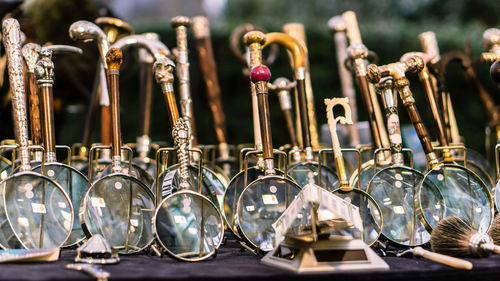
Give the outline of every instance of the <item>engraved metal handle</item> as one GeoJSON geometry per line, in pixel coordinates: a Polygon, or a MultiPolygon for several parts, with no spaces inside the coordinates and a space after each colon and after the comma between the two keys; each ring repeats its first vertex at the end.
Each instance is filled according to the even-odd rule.
{"type": "Polygon", "coordinates": [[[340,185],[340,189],[344,191],[349,191],[353,189],[349,185],[349,183],[343,157],[339,140],[336,129],[337,122],[344,125],[352,125],[351,111],[348,98],[344,97],[345,98],[339,98],[325,99],[324,102],[326,106],[326,114],[329,128],[331,136],[332,144],[340,185]],[[336,105],[341,105],[344,109],[344,116],[334,116],[333,109],[336,105]]]}
{"type": "Polygon", "coordinates": [[[175,123],[173,127],[172,134],[175,146],[177,152],[179,167],[178,173],[179,179],[179,190],[184,190],[190,188],[189,179],[190,178],[189,171],[189,152],[188,150],[190,142],[190,132],[189,127],[187,121],[183,118],[178,118],[175,123]]]}
{"type": "Polygon", "coordinates": [[[167,58],[162,59],[158,60],[153,64],[153,69],[156,81],[160,86],[166,102],[168,112],[171,125],[173,127],[179,116],[176,100],[174,92],[174,85],[173,87],[174,79],[174,73],[175,64],[171,60],[167,58]]]}
{"type": "Polygon", "coordinates": [[[192,145],[198,145],[194,116],[194,112],[190,89],[190,78],[189,69],[187,30],[191,25],[191,21],[188,17],[182,16],[178,16],[171,19],[171,26],[176,30],[176,39],[177,45],[176,52],[176,71],[179,83],[179,102],[182,116],[187,117],[192,133],[192,145]]]}
{"type": "Polygon", "coordinates": [[[21,163],[20,167],[20,171],[31,171],[30,160],[30,155],[28,147],[28,130],[27,111],[25,99],[25,89],[23,67],[23,59],[21,53],[21,42],[20,27],[17,20],[11,18],[5,20],[2,25],[3,41],[7,57],[10,86],[12,93],[12,101],[14,125],[16,141],[19,146],[19,155],[21,163]]]}

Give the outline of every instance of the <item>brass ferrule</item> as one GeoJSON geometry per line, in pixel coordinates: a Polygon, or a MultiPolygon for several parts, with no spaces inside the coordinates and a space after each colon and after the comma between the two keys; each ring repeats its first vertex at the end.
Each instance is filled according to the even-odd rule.
{"type": "Polygon", "coordinates": [[[275,169],[274,168],[274,159],[264,159],[264,163],[263,161],[264,167],[264,173],[266,176],[269,175],[275,175],[276,173],[275,169]]]}
{"type": "Polygon", "coordinates": [[[338,173],[339,181],[341,186],[345,186],[345,185],[349,186],[349,183],[345,166],[344,160],[342,156],[338,157],[335,157],[335,161],[338,173]]]}
{"type": "Polygon", "coordinates": [[[426,158],[428,165],[432,168],[437,167],[435,166],[439,165],[439,161],[435,153],[433,152],[426,154],[426,158]]]}

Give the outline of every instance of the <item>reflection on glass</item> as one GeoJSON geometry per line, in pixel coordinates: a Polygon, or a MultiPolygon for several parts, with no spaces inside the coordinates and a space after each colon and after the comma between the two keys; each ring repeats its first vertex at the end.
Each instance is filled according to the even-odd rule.
{"type": "MultiPolygon", "coordinates": [[[[380,210],[378,209],[377,204],[373,199],[365,195],[368,194],[358,189],[354,189],[349,192],[340,191],[342,190],[338,189],[332,193],[336,195],[359,208],[360,215],[363,222],[363,232],[361,236],[362,240],[369,245],[373,244],[378,238],[381,232],[382,220],[382,215],[380,210]]],[[[385,224],[385,217],[384,222],[385,224]]]]}
{"type": "MultiPolygon", "coordinates": [[[[490,200],[491,196],[484,184],[477,175],[461,166],[455,165],[440,165],[430,170],[425,177],[432,181],[438,188],[443,196],[446,207],[446,211],[445,216],[455,215],[463,217],[470,223],[472,227],[480,232],[485,233],[489,226],[492,219],[492,206],[490,200]]],[[[432,219],[427,216],[427,220],[432,219]]]]}
{"type": "Polygon", "coordinates": [[[238,225],[245,238],[265,252],[273,249],[274,232],[272,225],[281,215],[300,191],[297,185],[289,180],[274,176],[267,176],[250,184],[241,194],[238,201],[237,211],[238,225]]]}
{"type": "MultiPolygon", "coordinates": [[[[5,218],[15,234],[24,247],[28,249],[47,248],[58,248],[66,241],[72,229],[73,223],[73,207],[66,194],[56,183],[36,173],[28,172],[24,172],[15,175],[1,183],[0,188],[3,192],[0,209],[4,211],[2,221],[5,218]]],[[[9,247],[13,247],[11,233],[2,232],[2,244],[6,242],[9,247]]]]}
{"type": "MultiPolygon", "coordinates": [[[[58,163],[52,163],[44,165],[44,175],[53,180],[61,186],[69,197],[73,205],[74,220],[70,236],[64,245],[72,245],[82,240],[85,236],[82,229],[78,215],[79,206],[88,188],[88,182],[85,176],[75,169],[69,166],[58,163]]],[[[35,172],[41,173],[41,166],[37,166],[32,170],[35,172]]]]}
{"type": "MultiPolygon", "coordinates": [[[[203,167],[202,174],[202,184],[201,186],[202,190],[201,194],[209,198],[216,206],[220,207],[221,205],[223,195],[226,189],[225,183],[211,170],[203,167]]],[[[161,173],[159,178],[161,184],[162,196],[165,197],[176,192],[179,185],[178,169],[180,165],[176,164],[169,167],[161,173]]],[[[190,176],[189,181],[190,185],[196,193],[198,190],[198,173],[199,171],[196,165],[189,165],[189,172],[190,176]]],[[[153,185],[154,188],[156,186],[156,182],[153,185]]]]}
{"type": "MultiPolygon", "coordinates": [[[[418,171],[402,166],[397,167],[392,167],[381,170],[372,178],[367,187],[367,191],[379,205],[384,219],[382,234],[389,239],[397,243],[408,246],[420,245],[430,241],[430,233],[426,231],[425,227],[419,219],[417,211],[419,207],[417,193],[420,184],[425,176],[418,171]]],[[[435,225],[439,219],[444,217],[445,208],[442,195],[437,187],[431,181],[427,180],[422,183],[420,196],[422,209],[425,214],[431,221],[430,225],[435,225]]]]}
{"type": "Polygon", "coordinates": [[[117,247],[120,253],[130,253],[139,251],[151,243],[153,239],[151,220],[154,214],[154,197],[150,189],[146,187],[135,178],[122,174],[116,174],[102,178],[93,185],[86,195],[84,203],[84,222],[91,233],[99,233],[105,238],[111,247],[117,247]]]}
{"type": "Polygon", "coordinates": [[[190,191],[183,190],[169,196],[162,201],[157,211],[154,221],[157,237],[162,245],[168,252],[176,257],[186,260],[199,260],[211,256],[219,246],[222,241],[224,228],[224,224],[221,216],[216,206],[205,197],[190,191]]]}
{"type": "MultiPolygon", "coordinates": [[[[301,162],[292,165],[288,170],[288,175],[301,187],[303,187],[309,183],[310,178],[314,179],[314,183],[318,185],[318,163],[312,162],[301,162]]],[[[338,178],[335,172],[333,172],[330,168],[326,166],[322,166],[321,172],[322,174],[321,182],[321,186],[329,190],[334,190],[338,185],[338,178]]]]}

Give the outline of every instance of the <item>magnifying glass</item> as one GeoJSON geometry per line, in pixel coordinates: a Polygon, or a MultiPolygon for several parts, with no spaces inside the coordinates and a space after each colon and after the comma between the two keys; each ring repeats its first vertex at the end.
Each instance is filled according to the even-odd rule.
{"type": "Polygon", "coordinates": [[[174,64],[169,60],[165,58],[157,60],[154,64],[154,70],[157,81],[161,86],[167,104],[167,108],[173,129],[173,136],[179,164],[177,171],[178,185],[169,195],[162,196],[162,188],[157,184],[156,189],[157,207],[153,221],[153,228],[155,236],[164,250],[172,257],[186,261],[199,261],[214,255],[221,244],[224,232],[224,222],[217,206],[212,200],[202,194],[202,184],[198,181],[196,186],[190,179],[191,175],[189,169],[190,153],[200,150],[189,149],[191,136],[188,122],[179,116],[173,89],[173,83],[174,77],[173,72],[174,64]]]}
{"type": "Polygon", "coordinates": [[[111,100],[112,126],[112,173],[102,177],[92,183],[84,198],[79,212],[83,230],[89,236],[98,233],[104,237],[111,247],[117,247],[119,252],[125,254],[138,252],[150,245],[154,238],[152,229],[151,220],[154,214],[155,204],[155,198],[150,188],[133,176],[124,173],[122,166],[121,151],[121,136],[119,110],[119,70],[122,59],[121,50],[111,47],[106,56],[108,68],[109,89],[111,100]]]}
{"type": "Polygon", "coordinates": [[[350,108],[348,102],[348,98],[333,98],[324,100],[326,107],[327,119],[332,141],[333,150],[337,169],[337,173],[339,176],[339,187],[332,191],[336,195],[359,207],[359,211],[363,222],[363,230],[361,234],[361,239],[370,246],[377,241],[382,231],[384,222],[383,214],[379,206],[372,196],[361,189],[350,186],[345,168],[343,155],[336,129],[336,125],[339,121],[342,124],[352,124],[350,108]],[[334,117],[333,108],[338,105],[343,106],[345,116],[334,117]]]}
{"type": "MultiPolygon", "coordinates": [[[[399,92],[420,140],[428,161],[428,169],[417,190],[418,208],[422,219],[422,223],[429,232],[440,218],[431,212],[423,212],[429,208],[424,205],[426,193],[422,187],[423,183],[427,180],[432,181],[438,188],[443,197],[446,208],[445,217],[451,215],[459,215],[464,217],[479,231],[487,231],[493,216],[492,198],[484,182],[472,171],[462,166],[454,164],[450,161],[451,157],[448,146],[443,148],[443,158],[446,160],[440,163],[435,153],[426,129],[423,124],[414,103],[408,80],[405,76],[405,71],[420,72],[424,67],[425,63],[421,57],[415,56],[404,61],[378,67],[374,65],[368,65],[368,77],[372,83],[380,82],[381,77],[392,76],[395,88],[399,92]]],[[[440,132],[440,141],[447,145],[446,137],[440,132]]]]}
{"type": "MultiPolygon", "coordinates": [[[[263,142],[263,154],[265,169],[265,174],[249,184],[241,193],[237,202],[236,225],[239,233],[248,248],[257,251],[269,251],[273,249],[274,232],[272,225],[281,215],[286,209],[293,199],[300,191],[300,186],[291,180],[283,176],[277,175],[274,166],[274,156],[272,144],[270,121],[268,102],[268,88],[267,84],[270,78],[270,72],[268,68],[264,66],[257,66],[252,69],[251,74],[251,79],[255,86],[259,105],[259,116],[262,140],[263,142]]],[[[249,51],[260,53],[260,47],[249,51]]]]}
{"type": "Polygon", "coordinates": [[[428,217],[433,218],[433,224],[444,217],[446,209],[443,197],[438,188],[431,180],[424,181],[425,174],[405,165],[403,148],[397,109],[397,93],[393,91],[393,82],[391,77],[385,77],[376,86],[379,93],[383,98],[389,136],[391,143],[391,151],[392,165],[377,171],[367,185],[366,192],[370,194],[379,205],[384,219],[384,225],[382,229],[382,235],[390,241],[398,245],[407,246],[419,246],[430,241],[430,234],[420,221],[417,203],[417,190],[419,187],[424,201],[422,205],[427,207],[421,212],[429,213],[428,217]]]}
{"type": "Polygon", "coordinates": [[[71,233],[74,219],[73,206],[68,196],[62,187],[54,181],[47,177],[31,171],[30,160],[30,153],[28,145],[27,110],[25,100],[23,65],[21,54],[19,23],[14,19],[8,19],[3,22],[3,41],[7,56],[10,85],[12,92],[12,102],[19,156],[21,163],[19,171],[0,182],[0,189],[3,195],[0,199],[0,220],[2,224],[0,235],[0,244],[6,248],[17,248],[21,247],[29,249],[46,248],[57,248],[63,245],[71,233]]]}
{"type": "MultiPolygon", "coordinates": [[[[56,52],[71,52],[82,53],[81,49],[70,46],[57,45],[53,45],[49,47],[43,47],[38,51],[39,55],[39,59],[34,68],[34,72],[43,111],[43,136],[45,152],[45,165],[35,167],[33,171],[43,174],[58,183],[65,191],[70,198],[74,206],[79,206],[84,195],[88,187],[88,180],[82,173],[73,167],[57,161],[56,152],[53,106],[54,63],[52,61],[52,55],[56,52]]],[[[78,216],[78,208],[74,208],[74,221],[71,234],[64,246],[70,246],[80,243],[85,237],[78,216]]]]}

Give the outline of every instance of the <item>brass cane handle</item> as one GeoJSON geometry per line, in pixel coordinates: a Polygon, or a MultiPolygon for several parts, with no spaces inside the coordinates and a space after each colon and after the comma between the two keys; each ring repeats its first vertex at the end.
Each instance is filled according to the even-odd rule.
{"type": "Polygon", "coordinates": [[[111,48],[106,56],[106,62],[108,65],[109,70],[115,71],[119,71],[120,67],[122,63],[122,51],[116,48],[111,48]]]}
{"type": "Polygon", "coordinates": [[[106,33],[106,37],[108,42],[113,43],[117,40],[122,36],[134,34],[134,30],[129,24],[124,21],[117,18],[109,17],[100,17],[95,20],[96,24],[101,27],[104,32],[106,33]]]}
{"type": "Polygon", "coordinates": [[[243,41],[246,46],[248,47],[250,56],[250,68],[252,68],[261,64],[262,64],[262,54],[261,49],[263,44],[264,45],[266,41],[266,36],[263,32],[259,31],[250,31],[244,35],[243,41]]]}
{"type": "Polygon", "coordinates": [[[300,42],[291,36],[284,33],[276,32],[273,32],[265,34],[266,38],[265,42],[263,43],[262,48],[266,47],[268,45],[275,43],[282,45],[288,49],[292,53],[294,64],[294,69],[304,68],[306,65],[306,52],[304,48],[300,42]]]}

